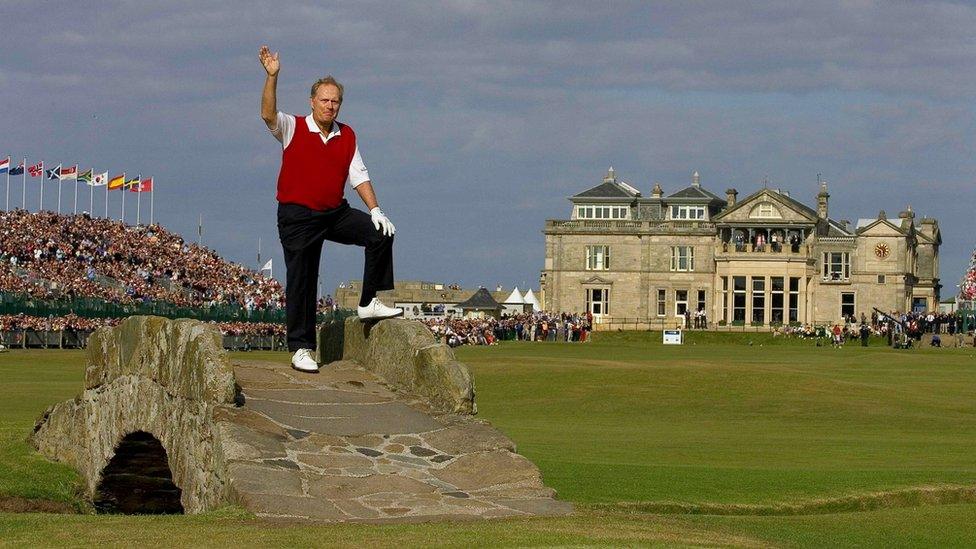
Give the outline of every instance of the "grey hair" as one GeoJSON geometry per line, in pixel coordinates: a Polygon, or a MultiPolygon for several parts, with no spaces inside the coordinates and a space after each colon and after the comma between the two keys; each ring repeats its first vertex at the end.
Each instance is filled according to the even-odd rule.
{"type": "Polygon", "coordinates": [[[338,82],[332,75],[328,75],[317,80],[311,87],[310,97],[315,97],[318,88],[322,85],[330,85],[335,86],[338,90],[340,103],[342,102],[344,89],[343,85],[338,82]]]}

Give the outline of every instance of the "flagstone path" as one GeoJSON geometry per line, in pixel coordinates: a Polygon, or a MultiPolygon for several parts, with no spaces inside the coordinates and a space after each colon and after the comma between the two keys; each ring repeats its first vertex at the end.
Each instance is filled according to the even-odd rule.
{"type": "Polygon", "coordinates": [[[232,364],[242,403],[240,407],[222,406],[215,412],[233,494],[240,503],[260,517],[272,520],[319,522],[391,522],[470,519],[539,515],[562,515],[572,513],[572,505],[555,499],[555,491],[544,486],[537,466],[515,452],[514,442],[485,422],[466,416],[435,412],[419,398],[391,390],[381,379],[352,361],[337,361],[323,367],[320,374],[302,374],[281,363],[243,361],[232,364]]]}

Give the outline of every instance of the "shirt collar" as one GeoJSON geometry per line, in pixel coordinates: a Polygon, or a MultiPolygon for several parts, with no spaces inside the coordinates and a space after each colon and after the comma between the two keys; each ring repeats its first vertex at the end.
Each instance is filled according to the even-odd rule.
{"type": "MultiPolygon", "coordinates": [[[[315,122],[311,113],[305,117],[305,121],[309,132],[316,133],[321,133],[319,128],[315,122]]],[[[326,138],[327,139],[340,134],[340,128],[338,124],[334,121],[333,122],[330,131],[326,138]]]]}

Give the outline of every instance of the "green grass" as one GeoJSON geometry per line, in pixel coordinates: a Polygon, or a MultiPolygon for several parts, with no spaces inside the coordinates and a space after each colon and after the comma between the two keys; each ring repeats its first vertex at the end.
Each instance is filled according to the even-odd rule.
{"type": "MultiPolygon", "coordinates": [[[[547,483],[580,508],[576,516],[563,518],[410,525],[269,526],[234,508],[196,517],[134,517],[36,514],[0,515],[0,544],[31,545],[152,544],[183,545],[285,545],[442,546],[528,545],[889,546],[971,546],[976,538],[976,504],[925,504],[912,496],[918,487],[976,486],[976,360],[971,349],[895,351],[880,347],[816,348],[812,342],[753,334],[690,333],[685,346],[661,346],[659,334],[627,332],[598,335],[590,344],[508,343],[492,348],[463,348],[456,351],[476,378],[479,414],[516,440],[519,451],[539,465],[547,483]],[[816,514],[764,516],[790,505],[816,514]],[[861,512],[830,512],[850,508],[891,507],[861,512]],[[754,514],[722,516],[742,507],[754,514]]],[[[71,351],[15,351],[0,356],[0,494],[76,502],[77,474],[33,455],[24,441],[34,420],[48,404],[74,396],[82,389],[82,353],[71,351]]],[[[284,353],[241,353],[234,357],[288,360],[284,353]]]]}

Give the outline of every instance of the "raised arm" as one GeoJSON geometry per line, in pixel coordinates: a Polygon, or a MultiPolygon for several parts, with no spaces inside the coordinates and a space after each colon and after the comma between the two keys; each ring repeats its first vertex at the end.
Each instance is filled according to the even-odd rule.
{"type": "Polygon", "coordinates": [[[261,116],[270,130],[275,130],[277,116],[276,97],[276,89],[278,73],[280,68],[279,63],[279,57],[278,53],[272,54],[268,46],[264,45],[259,49],[259,58],[267,74],[263,90],[261,104],[261,116]]]}

